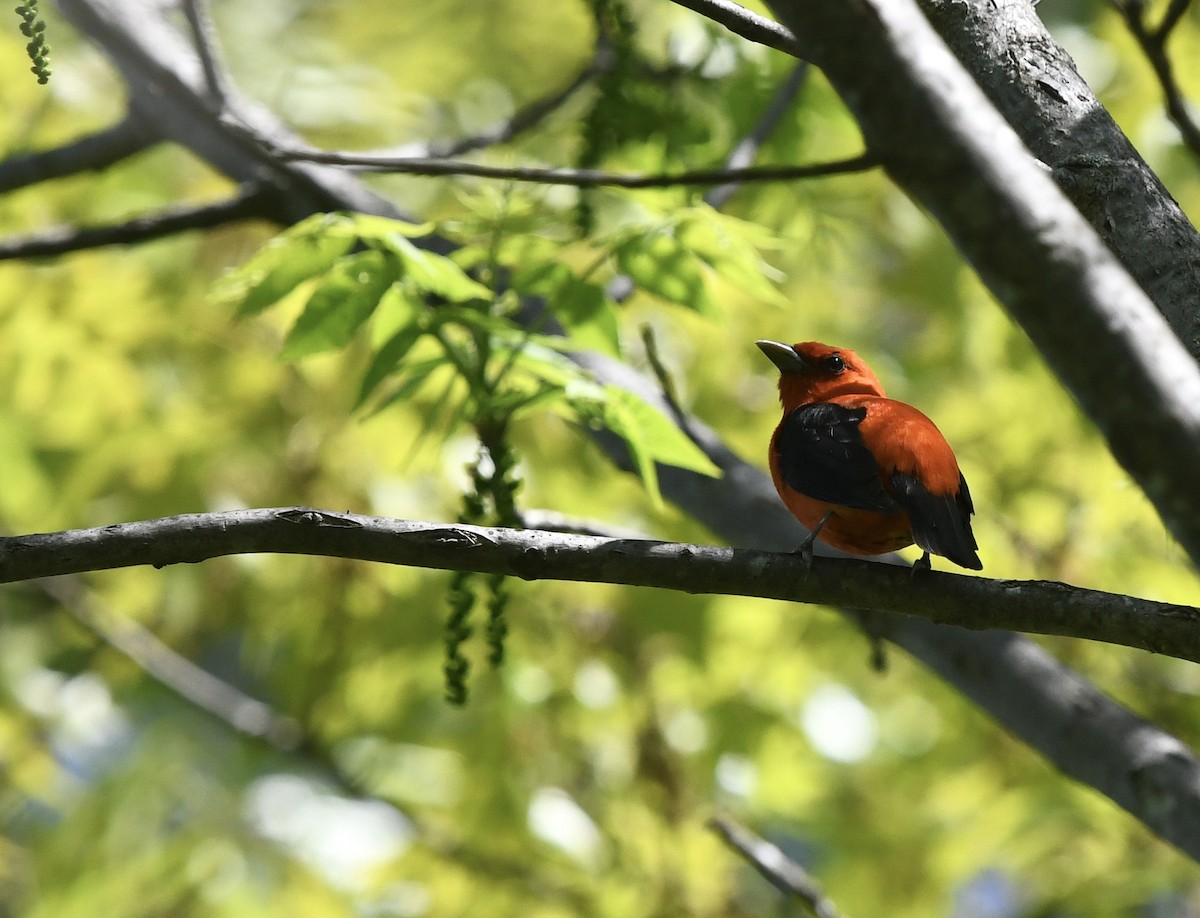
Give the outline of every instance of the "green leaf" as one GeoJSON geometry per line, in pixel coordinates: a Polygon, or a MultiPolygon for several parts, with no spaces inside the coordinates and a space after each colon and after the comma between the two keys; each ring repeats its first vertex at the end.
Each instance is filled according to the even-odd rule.
{"type": "Polygon", "coordinates": [[[345,226],[358,238],[365,241],[380,241],[389,240],[394,235],[413,238],[429,235],[433,230],[432,224],[415,224],[402,220],[367,214],[349,214],[345,226]]]}
{"type": "Polygon", "coordinates": [[[295,359],[319,352],[344,346],[375,309],[395,278],[394,266],[386,255],[377,251],[364,251],[342,258],[327,273],[308,301],[303,312],[294,324],[283,347],[282,356],[288,359],[295,359]]]}
{"type": "Polygon", "coordinates": [[[722,476],[722,472],[676,423],[654,407],[629,391],[611,385],[605,387],[609,408],[619,413],[626,425],[637,429],[653,459],[661,463],[697,472],[714,478],[722,476]]]}
{"type": "Polygon", "coordinates": [[[662,505],[655,463],[675,466],[719,478],[722,472],[670,419],[634,394],[612,385],[601,385],[589,380],[577,379],[565,386],[565,401],[577,420],[585,426],[606,428],[625,440],[635,467],[655,506],[662,505]]]}
{"type": "MultiPolygon", "coordinates": [[[[421,325],[414,323],[400,329],[377,351],[364,376],[354,408],[361,407],[382,381],[400,368],[410,353],[413,347],[426,331],[421,325]]],[[[449,362],[442,358],[437,358],[441,362],[449,362]]]]}
{"type": "Polygon", "coordinates": [[[449,362],[444,354],[409,363],[398,377],[398,382],[383,398],[379,405],[369,413],[374,415],[395,404],[404,401],[414,395],[428,380],[435,371],[450,366],[449,362]]]}
{"type": "Polygon", "coordinates": [[[661,232],[651,235],[639,234],[619,244],[614,253],[621,271],[626,274],[643,290],[669,302],[689,308],[709,317],[719,316],[719,310],[708,291],[702,262],[673,236],[667,233],[661,232]]]}
{"type": "Polygon", "coordinates": [[[486,287],[471,278],[450,258],[419,248],[402,235],[395,233],[375,240],[399,259],[405,276],[410,279],[420,291],[433,294],[453,303],[462,303],[480,300],[490,301],[494,294],[486,287]]]}
{"type": "Polygon", "coordinates": [[[514,274],[513,287],[520,292],[543,296],[553,313],[559,320],[575,348],[596,350],[620,357],[618,318],[615,304],[601,285],[581,280],[562,263],[548,263],[514,274]]]}
{"type": "Polygon", "coordinates": [[[302,283],[325,272],[355,244],[354,238],[329,234],[326,230],[338,219],[337,215],[317,214],[298,223],[269,241],[241,266],[223,277],[213,288],[211,299],[224,306],[235,308],[239,317],[252,316],[273,305],[302,283]]]}
{"type": "Polygon", "coordinates": [[[774,242],[762,228],[706,208],[697,208],[682,216],[676,225],[676,235],[680,243],[709,265],[715,273],[733,285],[762,300],[777,303],[786,303],[786,299],[770,279],[779,277],[779,273],[762,258],[758,248],[774,242]]]}

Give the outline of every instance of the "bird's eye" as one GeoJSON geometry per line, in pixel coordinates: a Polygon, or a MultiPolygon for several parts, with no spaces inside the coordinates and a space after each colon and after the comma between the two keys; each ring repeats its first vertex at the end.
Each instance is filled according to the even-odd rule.
{"type": "Polygon", "coordinates": [[[845,361],[839,354],[833,354],[823,359],[823,366],[828,372],[834,375],[842,373],[845,369],[845,361]]]}

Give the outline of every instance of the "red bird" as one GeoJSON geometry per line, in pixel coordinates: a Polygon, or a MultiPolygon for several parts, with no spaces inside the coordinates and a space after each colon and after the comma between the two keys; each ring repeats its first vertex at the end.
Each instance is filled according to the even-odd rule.
{"type": "Polygon", "coordinates": [[[784,415],[771,440],[769,458],[773,481],[785,505],[811,533],[801,549],[809,553],[815,536],[840,550],[859,555],[883,554],[916,543],[925,552],[918,564],[928,569],[930,553],[942,555],[961,567],[977,570],[982,568],[970,522],[974,509],[968,487],[949,444],[929,418],[910,405],[887,398],[877,377],[853,351],[811,341],[790,345],[759,339],[756,344],[780,371],[779,390],[784,415]]]}

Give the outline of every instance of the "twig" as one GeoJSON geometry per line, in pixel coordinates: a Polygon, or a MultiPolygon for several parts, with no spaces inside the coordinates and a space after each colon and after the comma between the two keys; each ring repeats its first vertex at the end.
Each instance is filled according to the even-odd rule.
{"type": "Polygon", "coordinates": [[[1181,20],[1191,3],[1191,0],[1171,0],[1167,10],[1156,31],[1160,41],[1164,43],[1169,35],[1181,20]]]}
{"type": "Polygon", "coordinates": [[[12,156],[0,162],[0,192],[5,192],[53,179],[106,168],[159,142],[162,138],[152,130],[145,120],[130,111],[121,121],[112,126],[59,147],[35,153],[12,156]]]}
{"type": "MultiPolygon", "coordinates": [[[[724,164],[727,169],[747,167],[753,162],[763,144],[792,105],[804,83],[809,70],[808,62],[799,61],[773,95],[764,112],[750,133],[737,144],[724,164]]],[[[705,194],[704,199],[709,206],[718,210],[724,206],[740,186],[731,182],[714,187],[705,194]]]]}
{"type": "Polygon", "coordinates": [[[275,154],[282,160],[341,166],[360,171],[398,173],[437,176],[464,176],[580,187],[608,186],[638,189],[696,185],[715,185],[731,182],[783,181],[814,178],[861,172],[878,167],[878,162],[869,152],[847,159],[814,164],[765,166],[740,169],[708,169],[665,174],[627,174],[588,169],[519,167],[494,166],[459,160],[396,157],[297,149],[279,149],[275,154]]]}
{"type": "Polygon", "coordinates": [[[228,105],[228,92],[226,71],[222,64],[218,47],[218,41],[207,0],[183,0],[183,7],[197,55],[200,60],[204,76],[207,95],[215,110],[219,112],[226,112],[228,105]]]}
{"type": "Polygon", "coordinates": [[[1200,609],[1041,581],[1000,581],[937,571],[914,578],[906,568],[866,561],[817,558],[809,571],[795,555],[698,545],[577,536],[539,531],[418,522],[299,508],[195,514],[88,529],[0,539],[0,583],[131,566],[188,563],[240,553],[280,553],[340,557],[417,567],[513,576],[528,580],[560,580],[656,587],[698,594],[740,595],[916,616],[973,629],[1003,628],[1110,642],[1200,662],[1200,609]]]}
{"type": "Polygon", "coordinates": [[[706,824],[717,833],[728,846],[744,858],[755,870],[784,895],[798,899],[818,918],[839,918],[839,912],[814,879],[799,864],[787,857],[779,847],[758,836],[726,815],[714,815],[706,824]]]}
{"type": "Polygon", "coordinates": [[[62,577],[38,581],[39,588],[78,622],[182,699],[219,719],[240,734],[265,741],[278,750],[288,752],[297,749],[303,738],[302,728],[294,719],[278,714],[266,704],[247,695],[228,683],[217,678],[168,647],[150,632],[131,620],[115,616],[88,593],[76,577],[62,577]]]}
{"type": "Polygon", "coordinates": [[[395,149],[378,151],[378,155],[400,158],[442,159],[456,156],[509,141],[540,124],[545,118],[560,108],[610,66],[605,54],[598,50],[596,57],[566,87],[530,103],[517,111],[508,120],[493,128],[471,136],[448,141],[431,141],[427,143],[408,144],[395,149]]]}
{"type": "Polygon", "coordinates": [[[652,326],[648,323],[641,325],[641,335],[647,358],[655,377],[658,381],[663,399],[668,407],[677,425],[695,442],[695,438],[690,431],[688,418],[679,401],[672,376],[662,361],[658,350],[656,337],[652,326]]]}
{"type": "Polygon", "coordinates": [[[275,196],[268,188],[249,184],[228,200],[205,205],[169,209],[110,226],[83,228],[63,227],[24,237],[16,237],[0,241],[0,261],[13,259],[42,257],[113,245],[145,242],[184,231],[209,228],[237,221],[253,219],[273,219],[275,196]]]}
{"type": "Polygon", "coordinates": [[[1138,43],[1155,73],[1163,93],[1169,118],[1179,131],[1185,144],[1196,156],[1200,157],[1200,126],[1193,118],[1178,82],[1169,56],[1166,51],[1167,40],[1190,4],[1190,0],[1173,0],[1158,27],[1152,28],[1147,24],[1145,4],[1136,0],[1112,0],[1112,4],[1122,16],[1130,32],[1138,43]]]}
{"type": "Polygon", "coordinates": [[[692,10],[723,26],[742,37],[802,59],[799,47],[793,35],[786,27],[775,21],[758,15],[729,0],[672,0],[677,4],[692,10]]]}

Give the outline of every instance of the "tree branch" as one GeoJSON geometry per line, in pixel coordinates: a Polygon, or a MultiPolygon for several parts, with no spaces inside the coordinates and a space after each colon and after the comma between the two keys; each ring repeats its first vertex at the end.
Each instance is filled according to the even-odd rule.
{"type": "Polygon", "coordinates": [[[814,879],[797,863],[786,856],[779,847],[756,835],[727,816],[718,815],[710,818],[707,825],[717,833],[726,844],[740,855],[763,877],[784,895],[800,900],[816,918],[839,918],[839,912],[814,879]]]}
{"type": "Polygon", "coordinates": [[[85,172],[102,170],[159,142],[161,139],[139,115],[130,112],[117,124],[54,149],[28,154],[11,156],[0,163],[0,192],[7,192],[49,180],[85,172]]]}
{"type": "MultiPolygon", "coordinates": [[[[751,131],[734,148],[726,160],[725,169],[748,167],[755,159],[762,145],[775,129],[784,115],[791,107],[803,86],[809,71],[809,65],[802,61],[794,66],[788,76],[776,90],[762,115],[751,131]]],[[[704,198],[706,204],[718,210],[724,206],[740,186],[735,181],[711,188],[704,198]]]]}
{"type": "Polygon", "coordinates": [[[128,618],[117,616],[96,601],[76,578],[64,577],[43,580],[38,585],[47,595],[81,625],[131,661],[162,685],[189,703],[217,718],[236,732],[267,743],[281,752],[295,751],[304,737],[301,727],[294,719],[278,714],[264,703],[247,695],[174,651],[150,632],[128,618]]]}
{"type": "Polygon", "coordinates": [[[201,64],[196,53],[164,15],[158,0],[60,0],[59,6],[65,16],[108,54],[125,81],[131,108],[153,125],[163,138],[177,142],[237,183],[257,182],[270,184],[278,188],[285,221],[298,220],[314,212],[349,210],[372,214],[394,214],[394,207],[338,169],[279,161],[257,137],[270,138],[270,143],[285,147],[300,142],[274,115],[242,98],[227,85],[227,117],[218,117],[208,97],[201,64]]]}
{"type": "Polygon", "coordinates": [[[1036,157],[1051,166],[1056,182],[1148,294],[1194,358],[1200,362],[1200,312],[1194,305],[1200,298],[1200,235],[1079,74],[1070,56],[1055,41],[1041,21],[1033,3],[963,3],[956,0],[920,0],[929,21],[1036,157]]]}
{"type": "Polygon", "coordinates": [[[23,237],[17,237],[0,241],[0,261],[21,258],[43,257],[113,245],[139,243],[191,230],[211,228],[232,222],[253,219],[279,219],[278,202],[273,190],[249,184],[228,200],[205,205],[169,209],[114,225],[85,228],[62,227],[23,237]]]}
{"type": "Polygon", "coordinates": [[[799,58],[803,57],[800,46],[793,35],[786,27],[775,21],[758,15],[730,0],[671,0],[679,5],[688,8],[725,27],[734,33],[755,42],[799,58]]]}
{"type": "Polygon", "coordinates": [[[1138,0],[1112,0],[1112,4],[1120,14],[1151,66],[1163,92],[1169,117],[1180,133],[1185,144],[1195,156],[1200,157],[1200,127],[1193,118],[1175,74],[1173,65],[1166,51],[1166,42],[1188,5],[1188,0],[1174,0],[1159,27],[1151,29],[1146,20],[1146,5],[1138,0]]]}
{"type": "Polygon", "coordinates": [[[224,112],[228,105],[228,76],[221,60],[215,26],[206,0],[183,0],[182,4],[197,55],[200,61],[209,100],[217,111],[224,112]]]}
{"type": "Polygon", "coordinates": [[[464,176],[580,187],[610,186],[634,189],[807,179],[867,171],[878,165],[870,153],[865,153],[848,159],[803,165],[783,165],[722,169],[710,169],[662,174],[623,174],[591,169],[519,167],[494,166],[469,161],[385,156],[300,149],[281,149],[276,152],[283,161],[299,161],[346,167],[361,171],[439,176],[464,176]]]}
{"type": "Polygon", "coordinates": [[[508,120],[494,128],[474,135],[453,140],[411,144],[392,150],[379,151],[379,155],[406,158],[444,159],[506,142],[535,127],[551,114],[561,108],[583,88],[611,66],[611,54],[599,47],[594,57],[572,82],[562,89],[535,100],[518,110],[508,120]]]}
{"type": "Polygon", "coordinates": [[[414,522],[296,508],[196,514],[91,529],[5,538],[0,543],[0,583],[128,566],[191,563],[231,554],[266,552],[331,556],[420,567],[514,576],[527,580],[563,580],[657,587],[699,594],[740,595],[917,616],[969,628],[1005,628],[1115,643],[1200,662],[1200,609],[1073,587],[1061,583],[1004,581],[940,572],[917,575],[897,566],[857,560],[820,558],[808,573],[795,555],[718,547],[570,535],[561,533],[414,522]]]}
{"type": "MultiPolygon", "coordinates": [[[[921,0],[921,7],[936,30],[991,101],[1037,157],[1052,167],[1056,182],[1154,302],[1194,358],[1200,362],[1200,312],[1193,307],[1200,295],[1200,239],[1188,218],[1114,122],[1076,70],[1073,61],[1046,30],[1032,3],[963,3],[956,0],[921,0]]],[[[730,28],[748,39],[803,58],[795,36],[783,26],[745,11],[726,0],[672,0],[730,28]]],[[[1189,0],[1173,0],[1156,33],[1164,42],[1189,0]]]]}

